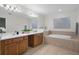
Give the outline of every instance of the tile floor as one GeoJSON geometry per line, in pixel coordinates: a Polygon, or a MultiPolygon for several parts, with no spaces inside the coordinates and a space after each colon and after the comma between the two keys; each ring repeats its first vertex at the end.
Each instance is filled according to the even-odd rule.
{"type": "Polygon", "coordinates": [[[47,45],[41,45],[34,48],[29,48],[29,50],[25,53],[23,54],[26,55],[79,55],[79,53],[67,50],[67,49],[62,48],[55,46],[49,45],[45,44],[47,45]]]}

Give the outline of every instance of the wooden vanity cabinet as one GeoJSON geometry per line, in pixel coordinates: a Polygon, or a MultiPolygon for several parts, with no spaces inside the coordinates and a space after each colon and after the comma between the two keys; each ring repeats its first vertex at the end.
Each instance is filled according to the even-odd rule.
{"type": "Polygon", "coordinates": [[[3,40],[1,42],[1,55],[16,55],[21,54],[26,51],[27,51],[28,45],[28,37],[17,37],[19,38],[15,38],[3,40]]]}
{"type": "Polygon", "coordinates": [[[30,47],[34,47],[38,45],[42,44],[43,40],[43,33],[39,33],[37,34],[29,35],[28,38],[29,39],[28,44],[30,47]]]}

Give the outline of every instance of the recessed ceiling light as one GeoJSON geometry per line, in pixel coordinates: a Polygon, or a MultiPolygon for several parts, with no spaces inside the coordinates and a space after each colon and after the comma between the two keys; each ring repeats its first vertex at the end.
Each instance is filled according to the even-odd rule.
{"type": "Polygon", "coordinates": [[[58,9],[59,12],[62,12],[62,9],[58,9]]]}
{"type": "Polygon", "coordinates": [[[6,9],[7,10],[15,12],[22,12],[20,7],[17,7],[16,5],[4,4],[0,4],[0,6],[6,9]]]}
{"type": "Polygon", "coordinates": [[[33,17],[38,17],[38,15],[36,13],[32,12],[28,12],[27,15],[33,17]]]}

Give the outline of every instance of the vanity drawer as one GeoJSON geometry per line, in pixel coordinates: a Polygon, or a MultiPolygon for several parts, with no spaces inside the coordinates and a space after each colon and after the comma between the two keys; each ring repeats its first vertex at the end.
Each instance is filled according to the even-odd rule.
{"type": "Polygon", "coordinates": [[[16,37],[15,39],[8,39],[4,41],[5,46],[7,44],[17,43],[16,42],[18,41],[16,37]]]}

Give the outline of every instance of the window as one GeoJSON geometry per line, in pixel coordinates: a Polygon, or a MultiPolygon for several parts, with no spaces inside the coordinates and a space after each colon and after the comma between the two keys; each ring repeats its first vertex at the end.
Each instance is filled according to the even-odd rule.
{"type": "Polygon", "coordinates": [[[59,29],[70,29],[71,26],[70,19],[69,17],[65,17],[63,18],[58,18],[54,19],[54,28],[59,29]]]}

